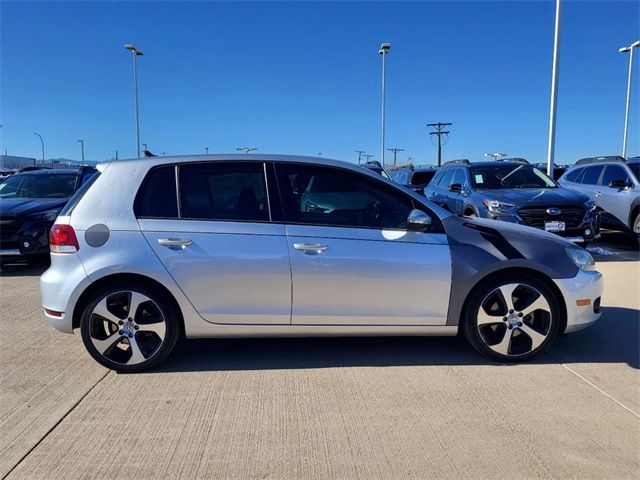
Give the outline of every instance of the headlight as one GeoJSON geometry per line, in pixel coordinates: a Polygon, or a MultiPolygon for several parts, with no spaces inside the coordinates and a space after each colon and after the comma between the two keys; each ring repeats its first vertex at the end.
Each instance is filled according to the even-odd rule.
{"type": "Polygon", "coordinates": [[[488,210],[492,212],[511,213],[514,208],[516,208],[516,205],[501,202],[494,200],[484,200],[483,203],[488,210]]]}
{"type": "Polygon", "coordinates": [[[30,220],[43,221],[54,221],[60,213],[61,209],[53,209],[42,212],[39,212],[28,216],[30,220]]]}
{"type": "Polygon", "coordinates": [[[583,270],[588,271],[595,271],[595,262],[591,254],[586,250],[582,248],[576,247],[568,247],[565,249],[569,257],[576,266],[583,270]]]}

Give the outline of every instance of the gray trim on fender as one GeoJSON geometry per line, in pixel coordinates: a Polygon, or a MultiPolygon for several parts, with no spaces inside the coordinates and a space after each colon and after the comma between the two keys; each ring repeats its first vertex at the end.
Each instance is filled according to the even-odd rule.
{"type": "Polygon", "coordinates": [[[442,220],[448,239],[451,253],[452,269],[451,294],[446,325],[454,326],[459,324],[464,303],[472,289],[486,276],[499,271],[514,268],[524,268],[537,271],[552,279],[573,278],[578,274],[578,268],[569,258],[564,249],[571,244],[560,237],[529,227],[494,220],[480,219],[472,219],[452,216],[442,220]]]}

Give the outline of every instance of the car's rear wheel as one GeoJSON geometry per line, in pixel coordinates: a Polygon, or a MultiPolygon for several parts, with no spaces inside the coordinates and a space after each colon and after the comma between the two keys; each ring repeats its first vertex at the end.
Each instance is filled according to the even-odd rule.
{"type": "Polygon", "coordinates": [[[472,293],[467,304],[462,329],[465,336],[476,349],[488,357],[501,361],[516,362],[529,360],[537,355],[551,343],[557,334],[559,323],[560,309],[558,301],[554,293],[545,283],[534,277],[524,274],[499,276],[488,281],[472,293]]]}
{"type": "Polygon", "coordinates": [[[121,372],[138,372],[159,364],[173,349],[179,336],[179,316],[176,309],[163,293],[151,288],[128,285],[105,288],[94,293],[84,309],[81,321],[81,331],[84,345],[95,360],[108,368],[121,372]]]}

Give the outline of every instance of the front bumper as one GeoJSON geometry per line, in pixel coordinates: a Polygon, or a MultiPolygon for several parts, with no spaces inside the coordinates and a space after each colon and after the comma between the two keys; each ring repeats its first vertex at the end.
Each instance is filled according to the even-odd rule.
{"type": "Polygon", "coordinates": [[[602,295],[604,283],[602,273],[595,271],[585,271],[581,269],[575,277],[567,279],[555,279],[554,281],[560,290],[564,298],[567,312],[566,327],[564,333],[570,333],[578,331],[589,326],[599,319],[601,315],[600,300],[602,295]],[[588,304],[584,303],[588,300],[588,304]]]}
{"type": "Polygon", "coordinates": [[[44,222],[40,221],[27,221],[16,218],[11,222],[6,220],[0,233],[0,256],[17,256],[40,255],[49,253],[48,236],[53,221],[48,221],[44,222]]]}
{"type": "MultiPolygon", "coordinates": [[[[587,213],[581,223],[577,226],[573,228],[568,228],[564,231],[550,232],[563,237],[570,241],[575,243],[586,242],[599,238],[600,234],[600,213],[587,213]]],[[[543,229],[537,225],[530,225],[526,222],[517,214],[486,211],[486,218],[524,225],[540,229],[543,229]]]]}

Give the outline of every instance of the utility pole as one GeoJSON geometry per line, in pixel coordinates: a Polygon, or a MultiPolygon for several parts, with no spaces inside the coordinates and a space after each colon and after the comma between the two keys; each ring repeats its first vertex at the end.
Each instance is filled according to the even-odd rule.
{"type": "Polygon", "coordinates": [[[431,127],[436,130],[428,133],[431,135],[437,135],[438,139],[438,159],[437,166],[440,167],[442,158],[441,155],[441,149],[442,145],[441,138],[443,134],[447,135],[451,132],[447,131],[443,131],[444,127],[453,125],[450,123],[445,123],[440,122],[432,124],[427,124],[427,127],[431,127]]]}
{"type": "Polygon", "coordinates": [[[209,153],[209,147],[205,147],[205,151],[208,156],[209,153]]]}
{"type": "Polygon", "coordinates": [[[364,157],[365,161],[365,163],[367,163],[369,162],[371,158],[375,157],[375,155],[371,154],[363,154],[362,157],[364,157]]]}
{"type": "Polygon", "coordinates": [[[390,148],[386,150],[393,152],[393,168],[396,168],[397,164],[396,159],[398,151],[399,152],[405,151],[403,150],[405,149],[395,148],[390,148]]]}
{"type": "Polygon", "coordinates": [[[362,159],[362,155],[366,153],[366,151],[358,150],[354,151],[357,153],[358,153],[358,164],[360,164],[362,159]]]}
{"type": "Polygon", "coordinates": [[[85,162],[84,145],[84,140],[80,139],[82,140],[78,140],[78,141],[81,145],[81,150],[82,166],[85,166],[85,162]]]}
{"type": "Polygon", "coordinates": [[[250,147],[239,147],[235,149],[238,151],[243,151],[246,153],[244,154],[249,154],[250,152],[258,150],[258,148],[250,147]]]}

